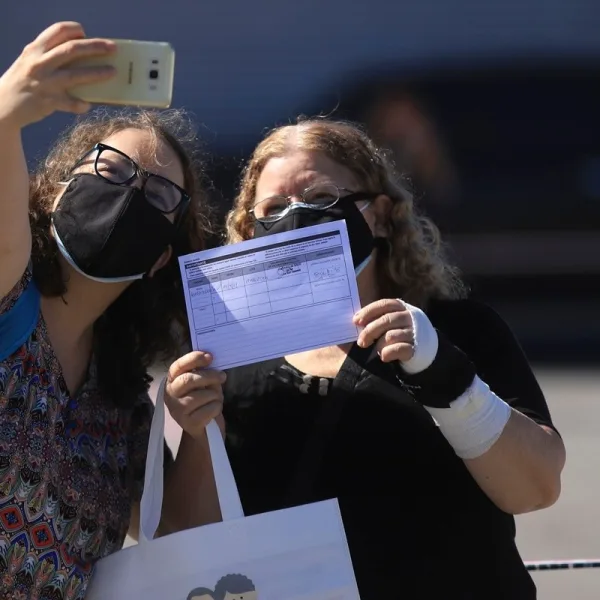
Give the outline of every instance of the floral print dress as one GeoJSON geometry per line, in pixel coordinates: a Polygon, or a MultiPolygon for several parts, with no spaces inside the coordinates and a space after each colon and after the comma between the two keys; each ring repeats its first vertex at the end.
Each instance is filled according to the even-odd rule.
{"type": "Polygon", "coordinates": [[[152,409],[151,399],[146,394],[130,409],[118,408],[99,394],[93,365],[82,388],[72,398],[67,390],[58,361],[53,351],[40,310],[40,296],[28,270],[11,292],[0,300],[0,598],[19,600],[77,600],[83,598],[95,561],[121,548],[128,529],[132,503],[140,500],[152,409]]]}

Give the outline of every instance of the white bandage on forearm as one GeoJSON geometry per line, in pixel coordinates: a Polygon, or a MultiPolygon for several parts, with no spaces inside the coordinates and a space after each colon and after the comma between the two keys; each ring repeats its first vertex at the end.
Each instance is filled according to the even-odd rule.
{"type": "Polygon", "coordinates": [[[490,390],[489,386],[476,376],[472,384],[461,396],[451,403],[449,408],[433,408],[424,406],[439,426],[441,432],[461,459],[471,459],[479,457],[490,449],[501,435],[511,415],[511,409],[509,405],[490,390]]]}
{"type": "MultiPolygon", "coordinates": [[[[463,459],[472,459],[482,455],[490,449],[501,435],[511,414],[510,406],[490,390],[490,388],[476,375],[471,385],[460,397],[450,403],[449,408],[435,408],[424,406],[439,426],[440,430],[459,457],[463,459]]],[[[425,371],[434,361],[438,351],[439,341],[437,333],[430,320],[422,310],[402,301],[411,315],[414,337],[414,353],[409,361],[401,363],[402,368],[407,374],[412,375],[425,371]]]]}

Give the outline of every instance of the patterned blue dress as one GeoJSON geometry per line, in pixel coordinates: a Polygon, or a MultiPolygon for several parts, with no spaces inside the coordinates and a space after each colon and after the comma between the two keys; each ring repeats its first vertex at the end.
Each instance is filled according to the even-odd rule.
{"type": "Polygon", "coordinates": [[[140,499],[153,403],[146,394],[130,409],[118,408],[99,394],[93,363],[84,384],[73,398],[69,395],[40,310],[40,296],[28,270],[12,291],[0,301],[0,598],[16,600],[75,600],[83,598],[95,561],[121,548],[128,529],[132,503],[140,499]]]}

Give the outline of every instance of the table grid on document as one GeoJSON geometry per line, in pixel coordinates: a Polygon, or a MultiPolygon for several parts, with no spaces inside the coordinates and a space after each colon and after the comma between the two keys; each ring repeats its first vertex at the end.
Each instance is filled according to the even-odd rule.
{"type": "Polygon", "coordinates": [[[325,249],[307,252],[288,257],[222,271],[212,274],[199,275],[188,282],[195,331],[269,314],[339,299],[351,296],[344,261],[342,244],[325,249]]]}

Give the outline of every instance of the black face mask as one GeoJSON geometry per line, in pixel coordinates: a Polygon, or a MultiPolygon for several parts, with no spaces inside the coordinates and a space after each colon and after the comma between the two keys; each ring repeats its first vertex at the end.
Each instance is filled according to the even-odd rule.
{"type": "Polygon", "coordinates": [[[292,204],[288,213],[277,221],[270,223],[255,222],[254,238],[275,234],[315,225],[341,220],[345,220],[355,269],[370,257],[374,247],[375,241],[370,228],[360,210],[355,203],[360,200],[372,200],[379,194],[357,193],[340,198],[336,204],[329,208],[322,210],[307,208],[303,206],[296,207],[292,204]]]}
{"type": "Polygon", "coordinates": [[[151,269],[161,255],[174,240],[175,226],[157,209],[147,202],[143,190],[133,187],[115,185],[95,175],[81,174],[75,176],[60,199],[52,218],[54,232],[60,251],[73,267],[91,279],[113,282],[139,279],[151,269]]]}

